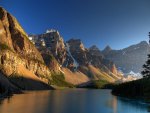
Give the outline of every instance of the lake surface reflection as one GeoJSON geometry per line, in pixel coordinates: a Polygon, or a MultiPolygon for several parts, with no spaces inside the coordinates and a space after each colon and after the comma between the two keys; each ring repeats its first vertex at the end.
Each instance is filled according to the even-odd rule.
{"type": "Polygon", "coordinates": [[[146,104],[142,104],[138,102],[126,100],[127,99],[120,99],[115,96],[111,95],[111,90],[99,89],[100,90],[88,89],[68,89],[64,90],[44,91],[40,91],[28,92],[24,94],[15,95],[10,98],[6,99],[0,101],[0,113],[148,113],[148,107],[146,104]]]}

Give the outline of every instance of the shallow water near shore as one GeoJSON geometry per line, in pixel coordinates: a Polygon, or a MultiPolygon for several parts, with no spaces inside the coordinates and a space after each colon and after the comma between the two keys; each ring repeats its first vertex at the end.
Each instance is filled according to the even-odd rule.
{"type": "Polygon", "coordinates": [[[27,92],[23,94],[17,94],[5,99],[1,99],[0,102],[0,113],[148,113],[148,105],[137,101],[133,101],[116,97],[111,94],[111,90],[101,89],[64,89],[66,90],[61,90],[41,91],[35,91],[27,92]]]}

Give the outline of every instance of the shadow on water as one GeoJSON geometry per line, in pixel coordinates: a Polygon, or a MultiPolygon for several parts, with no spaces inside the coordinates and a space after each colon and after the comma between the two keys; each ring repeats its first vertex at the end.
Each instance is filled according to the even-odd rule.
{"type": "Polygon", "coordinates": [[[150,106],[148,106],[148,112],[150,112],[150,106]]]}
{"type": "Polygon", "coordinates": [[[11,97],[4,99],[0,99],[0,113],[9,113],[13,111],[15,113],[147,113],[148,106],[127,100],[121,99],[115,96],[111,95],[110,90],[99,90],[79,89],[68,89],[66,90],[62,90],[42,91],[38,91],[28,92],[24,94],[14,95],[11,97]]]}
{"type": "Polygon", "coordinates": [[[146,108],[147,112],[150,112],[150,104],[146,103],[141,100],[130,99],[122,97],[117,97],[117,100],[120,101],[121,104],[124,105],[133,107],[141,110],[145,110],[146,108]]]}

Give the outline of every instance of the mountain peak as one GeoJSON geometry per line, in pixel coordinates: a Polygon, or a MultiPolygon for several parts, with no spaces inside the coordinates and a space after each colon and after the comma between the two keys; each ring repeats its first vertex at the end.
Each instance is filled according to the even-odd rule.
{"type": "Polygon", "coordinates": [[[57,32],[57,30],[53,29],[47,29],[46,32],[47,33],[57,32]]]}
{"type": "Polygon", "coordinates": [[[99,50],[99,49],[96,45],[92,45],[89,49],[90,50],[99,50]]]}
{"type": "MultiPolygon", "coordinates": [[[[0,6],[0,12],[4,12],[4,11],[7,12],[4,8],[0,6]]],[[[0,13],[1,14],[3,13],[0,13]]]]}
{"type": "Polygon", "coordinates": [[[72,42],[76,42],[81,43],[83,42],[79,39],[76,39],[72,38],[66,42],[69,42],[67,43],[72,42]]]}
{"type": "Polygon", "coordinates": [[[95,45],[94,45],[89,48],[89,52],[93,55],[98,56],[102,56],[103,57],[102,53],[101,52],[97,46],[95,45]]]}
{"type": "Polygon", "coordinates": [[[112,50],[110,46],[108,44],[104,49],[103,51],[111,51],[112,50]]]}
{"type": "Polygon", "coordinates": [[[129,51],[134,50],[132,51],[138,50],[142,48],[148,48],[149,46],[149,45],[146,41],[142,41],[138,43],[130,46],[123,49],[121,50],[127,50],[129,51]]]}
{"type": "Polygon", "coordinates": [[[148,45],[148,42],[146,41],[142,41],[138,44],[141,45],[148,45]]]}
{"type": "Polygon", "coordinates": [[[107,45],[102,52],[104,55],[110,54],[108,53],[113,50],[111,48],[109,45],[108,45],[107,45]]]}
{"type": "Polygon", "coordinates": [[[0,11],[4,11],[6,10],[2,7],[0,7],[0,11]]]}
{"type": "Polygon", "coordinates": [[[73,39],[73,38],[68,41],[66,42],[69,43],[70,47],[74,48],[75,49],[79,49],[84,51],[85,49],[85,48],[81,40],[79,39],[73,39]]]}

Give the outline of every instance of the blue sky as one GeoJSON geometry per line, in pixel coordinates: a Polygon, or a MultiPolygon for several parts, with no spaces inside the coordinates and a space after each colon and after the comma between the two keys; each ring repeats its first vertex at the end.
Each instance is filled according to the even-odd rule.
{"type": "Polygon", "coordinates": [[[42,33],[46,31],[46,29],[52,28],[57,29],[65,40],[72,38],[79,38],[82,40],[86,47],[90,47],[90,46],[95,44],[102,50],[106,45],[110,45],[114,49],[121,49],[130,45],[138,43],[144,40],[148,40],[148,33],[150,30],[150,0],[0,0],[0,5],[6,9],[17,18],[20,23],[28,34],[32,33],[33,34],[38,34],[42,33]]]}

